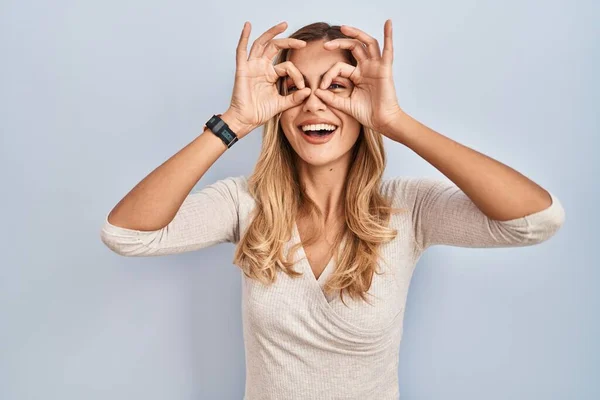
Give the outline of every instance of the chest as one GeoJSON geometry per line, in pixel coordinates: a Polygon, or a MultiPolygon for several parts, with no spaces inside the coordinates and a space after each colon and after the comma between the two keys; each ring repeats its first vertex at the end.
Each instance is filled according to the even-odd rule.
{"type": "Polygon", "coordinates": [[[353,299],[346,295],[343,302],[339,296],[328,298],[315,278],[308,274],[309,270],[308,264],[299,261],[297,270],[304,269],[302,277],[292,279],[284,273],[279,274],[276,281],[268,286],[242,275],[242,311],[245,330],[252,336],[266,338],[276,334],[281,341],[292,343],[310,337],[325,345],[337,347],[349,346],[353,351],[368,350],[373,344],[372,340],[382,340],[387,334],[401,328],[408,286],[391,274],[375,275],[367,296],[369,303],[359,298],[353,299]]]}
{"type": "Polygon", "coordinates": [[[312,273],[315,279],[319,279],[323,274],[327,266],[331,260],[333,256],[333,252],[331,247],[329,243],[320,240],[319,242],[311,245],[303,246],[303,250],[306,257],[306,260],[310,267],[312,273]]]}
{"type": "Polygon", "coordinates": [[[301,252],[310,267],[312,274],[317,280],[321,277],[328,265],[332,260],[336,246],[336,237],[340,232],[340,223],[336,224],[329,224],[319,232],[312,230],[310,224],[300,219],[294,226],[294,238],[302,243],[302,247],[301,252]],[[309,243],[305,239],[312,235],[315,235],[315,240],[309,243]]]}
{"type": "MultiPolygon", "coordinates": [[[[382,333],[401,323],[413,265],[412,260],[403,256],[402,251],[392,242],[382,248],[382,257],[378,267],[378,274],[374,275],[367,295],[368,303],[359,298],[353,299],[346,294],[342,300],[338,293],[332,296],[325,293],[324,288],[327,277],[335,267],[335,260],[331,259],[324,268],[324,272],[317,276],[304,253],[303,248],[298,251],[294,268],[303,275],[293,279],[283,272],[279,271],[275,282],[268,286],[243,276],[243,296],[242,300],[245,325],[255,332],[275,330],[291,337],[297,334],[299,327],[314,326],[314,333],[327,329],[324,335],[332,335],[331,340],[341,337],[354,338],[359,341],[365,335],[382,333]]],[[[292,238],[296,239],[300,236],[296,231],[292,238]]],[[[297,242],[293,239],[287,246],[286,252],[292,243],[297,242]]]]}

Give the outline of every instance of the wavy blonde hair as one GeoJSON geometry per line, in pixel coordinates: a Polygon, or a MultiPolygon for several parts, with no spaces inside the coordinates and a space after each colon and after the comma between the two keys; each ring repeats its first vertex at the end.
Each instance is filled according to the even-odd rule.
{"type": "MultiPolygon", "coordinates": [[[[279,270],[294,278],[303,275],[292,268],[295,262],[289,259],[303,245],[300,241],[291,247],[287,258],[283,257],[284,244],[291,239],[297,217],[310,217],[313,223],[310,236],[304,241],[304,246],[314,244],[323,232],[323,214],[301,185],[296,165],[296,155],[279,124],[281,113],[268,120],[264,126],[262,138],[262,148],[254,171],[248,180],[248,189],[256,203],[252,220],[236,248],[233,263],[239,266],[247,277],[257,280],[267,285],[275,281],[279,270]]],[[[365,295],[370,287],[380,254],[379,246],[394,239],[399,232],[387,227],[392,213],[406,210],[391,207],[391,200],[385,198],[379,191],[386,162],[385,151],[381,134],[363,126],[352,151],[352,158],[343,191],[345,224],[334,242],[336,268],[329,278],[324,289],[329,293],[338,290],[342,299],[345,290],[352,299],[359,297],[368,302],[365,295]]],[[[330,25],[324,22],[318,22],[303,26],[289,37],[311,42],[325,39],[329,40],[348,37],[341,32],[339,25],[330,25]]],[[[282,49],[275,59],[274,65],[289,60],[290,49],[282,49]]],[[[343,50],[349,64],[356,66],[357,62],[350,50],[343,50]]],[[[279,94],[287,94],[281,78],[277,83],[279,94]]]]}

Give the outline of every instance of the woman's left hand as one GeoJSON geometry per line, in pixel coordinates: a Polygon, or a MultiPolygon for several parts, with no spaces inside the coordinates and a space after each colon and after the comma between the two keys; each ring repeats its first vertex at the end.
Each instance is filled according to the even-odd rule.
{"type": "Polygon", "coordinates": [[[356,67],[344,62],[338,62],[331,67],[323,77],[319,88],[315,90],[315,94],[328,105],[354,117],[362,125],[381,133],[385,132],[403,111],[398,104],[392,74],[393,51],[392,32],[392,20],[386,20],[384,27],[384,49],[382,54],[377,40],[357,28],[342,25],[341,32],[353,39],[342,38],[329,41],[324,44],[324,49],[349,49],[358,62],[356,67]],[[337,76],[342,76],[351,80],[354,84],[354,89],[349,97],[344,97],[322,89],[330,87],[330,82],[337,76]]]}

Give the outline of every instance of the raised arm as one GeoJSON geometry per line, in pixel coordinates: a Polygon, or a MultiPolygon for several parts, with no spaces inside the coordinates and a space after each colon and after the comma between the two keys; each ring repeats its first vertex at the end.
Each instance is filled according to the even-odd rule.
{"type": "Polygon", "coordinates": [[[178,209],[173,219],[164,227],[153,230],[143,230],[120,227],[109,222],[108,214],[101,231],[101,238],[104,244],[116,253],[125,256],[157,256],[196,250],[224,242],[237,243],[239,239],[239,193],[245,191],[246,179],[243,175],[220,180],[186,196],[182,204],[178,209]]]}
{"type": "MultiPolygon", "coordinates": [[[[227,148],[224,142],[207,128],[199,136],[140,181],[107,215],[101,233],[102,241],[115,252],[124,255],[160,255],[197,249],[226,241],[233,242],[239,240],[238,201],[239,188],[247,183],[243,177],[225,179],[208,186],[196,193],[189,194],[194,186],[227,148]]],[[[277,80],[289,74],[298,87],[304,87],[302,76],[296,67],[289,61],[273,65],[274,58],[280,49],[304,47],[306,42],[296,39],[272,39],[286,28],[285,23],[278,24],[265,32],[254,43],[248,56],[247,47],[251,24],[245,22],[236,51],[236,73],[232,98],[229,109],[220,117],[240,139],[277,114],[302,102],[305,97],[310,94],[310,89],[305,88],[286,96],[280,95],[276,86],[277,80]]]]}
{"type": "MultiPolygon", "coordinates": [[[[115,226],[142,231],[155,231],[164,227],[172,221],[184,201],[194,186],[214,163],[227,149],[223,141],[207,129],[190,143],[154,170],[140,182],[121,200],[116,205],[107,216],[107,222],[115,226]]],[[[249,132],[226,112],[221,117],[240,138],[249,132]]]]}
{"type": "MultiPolygon", "coordinates": [[[[117,254],[125,256],[156,256],[195,250],[226,241],[234,242],[237,230],[238,189],[242,178],[229,178],[210,185],[196,193],[190,194],[191,190],[208,169],[228,147],[219,138],[207,129],[189,144],[153,171],[134,187],[106,216],[101,232],[101,241],[117,254]]],[[[233,129],[243,134],[245,130],[234,121],[226,112],[222,117],[233,129]]]]}
{"type": "Polygon", "coordinates": [[[552,237],[564,223],[565,213],[560,201],[551,193],[552,204],[546,208],[528,215],[508,220],[496,220],[487,216],[477,206],[462,190],[453,183],[445,179],[424,177],[394,178],[396,194],[405,198],[404,202],[413,210],[411,219],[416,243],[420,250],[424,250],[433,245],[446,245],[477,248],[492,247],[516,247],[538,244],[552,237]]]}

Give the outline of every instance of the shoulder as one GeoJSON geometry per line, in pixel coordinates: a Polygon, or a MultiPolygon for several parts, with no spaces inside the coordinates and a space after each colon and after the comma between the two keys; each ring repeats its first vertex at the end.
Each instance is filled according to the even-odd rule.
{"type": "Polygon", "coordinates": [[[250,201],[251,197],[248,190],[248,178],[244,175],[240,175],[238,176],[231,176],[219,179],[202,187],[193,190],[190,197],[192,199],[203,199],[210,198],[217,201],[223,201],[239,209],[239,207],[244,205],[250,201]]]}
{"type": "MultiPolygon", "coordinates": [[[[231,176],[219,179],[212,183],[205,186],[206,187],[224,189],[232,193],[237,193],[241,194],[247,191],[247,177],[244,175],[240,175],[238,176],[231,176]]],[[[205,189],[202,188],[195,191],[201,191],[205,189]]]]}
{"type": "Polygon", "coordinates": [[[449,188],[454,188],[455,186],[451,181],[444,177],[410,176],[396,176],[382,179],[381,190],[383,195],[391,196],[398,202],[405,204],[413,204],[417,198],[432,191],[443,191],[449,188]]]}
{"type": "Polygon", "coordinates": [[[214,183],[219,184],[224,188],[226,188],[234,200],[239,214],[244,215],[248,214],[255,207],[256,203],[249,190],[248,185],[248,176],[244,175],[239,175],[237,176],[231,176],[220,180],[214,183]]]}
{"type": "Polygon", "coordinates": [[[247,176],[243,175],[237,176],[230,176],[217,181],[228,187],[228,189],[242,196],[248,192],[248,180],[247,176]]]}
{"type": "Polygon", "coordinates": [[[414,202],[415,195],[420,185],[422,185],[424,179],[432,179],[428,178],[402,175],[403,176],[395,176],[382,179],[381,186],[381,193],[386,197],[391,198],[394,207],[405,207],[413,204],[414,202]]]}
{"type": "Polygon", "coordinates": [[[240,203],[253,203],[253,200],[248,188],[248,176],[244,175],[238,175],[240,176],[229,177],[230,185],[235,186],[235,190],[237,191],[240,203]]]}

